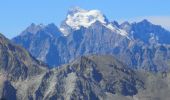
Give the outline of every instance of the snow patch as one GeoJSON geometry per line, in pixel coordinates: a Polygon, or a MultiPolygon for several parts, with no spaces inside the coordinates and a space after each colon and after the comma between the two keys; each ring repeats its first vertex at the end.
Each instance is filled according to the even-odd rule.
{"type": "Polygon", "coordinates": [[[105,27],[116,33],[122,35],[120,36],[124,36],[128,38],[129,39],[131,38],[129,37],[127,32],[126,31],[112,25],[113,24],[107,24],[109,25],[104,25],[105,27]]]}
{"type": "Polygon", "coordinates": [[[102,23],[106,23],[105,20],[105,18],[103,14],[98,10],[89,10],[91,11],[83,10],[79,10],[79,12],[75,12],[75,13],[71,15],[70,13],[67,17],[66,24],[73,28],[74,29],[80,29],[81,26],[83,26],[87,28],[88,27],[92,24],[96,22],[96,21],[100,21],[102,23]]]}
{"type": "Polygon", "coordinates": [[[61,33],[62,32],[64,36],[68,36],[69,33],[67,32],[68,31],[63,28],[60,28],[61,33]]]}
{"type": "Polygon", "coordinates": [[[106,27],[114,32],[115,32],[123,36],[127,36],[128,34],[126,31],[113,26],[114,25],[108,24],[106,27]]]}

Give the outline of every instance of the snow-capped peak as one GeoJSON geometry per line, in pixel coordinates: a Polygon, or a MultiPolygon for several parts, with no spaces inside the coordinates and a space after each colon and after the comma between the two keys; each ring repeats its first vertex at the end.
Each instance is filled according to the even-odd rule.
{"type": "Polygon", "coordinates": [[[66,24],[72,28],[77,30],[78,29],[82,26],[87,28],[88,27],[92,24],[96,22],[97,21],[98,21],[102,23],[106,23],[106,19],[102,13],[98,10],[86,10],[76,7],[77,8],[73,8],[70,10],[69,11],[68,16],[67,14],[66,24]]]}
{"type": "Polygon", "coordinates": [[[118,25],[114,25],[108,21],[106,17],[98,10],[85,10],[78,7],[74,7],[76,8],[71,8],[68,12],[68,14],[66,20],[65,19],[64,24],[61,25],[60,29],[63,33],[65,37],[66,36],[70,33],[71,30],[77,30],[81,28],[79,27],[83,27],[87,28],[93,24],[94,23],[98,21],[104,25],[102,26],[104,26],[112,31],[117,33],[123,36],[127,36],[127,32],[119,28],[118,25]]]}

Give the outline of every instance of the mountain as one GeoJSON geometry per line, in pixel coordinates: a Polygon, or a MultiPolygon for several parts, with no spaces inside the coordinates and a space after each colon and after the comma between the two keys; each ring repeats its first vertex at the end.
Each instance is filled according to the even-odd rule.
{"type": "Polygon", "coordinates": [[[112,99],[125,100],[156,100],[154,99],[163,100],[169,100],[170,90],[169,82],[170,72],[153,73],[142,70],[135,70],[130,68],[114,57],[109,55],[100,55],[82,56],[69,63],[53,69],[48,69],[46,65],[32,57],[25,49],[12,43],[1,34],[0,35],[0,81],[0,98],[11,100],[57,100],[55,99],[68,100],[76,99],[85,100],[108,100],[112,99]]]}
{"type": "Polygon", "coordinates": [[[80,8],[78,7],[73,8],[69,9],[66,20],[64,21],[63,22],[61,25],[60,29],[64,34],[66,36],[70,34],[70,29],[75,30],[81,29],[79,28],[82,27],[82,26],[87,28],[97,21],[98,21],[104,24],[107,24],[107,20],[106,18],[100,11],[96,10],[92,10],[88,11],[80,8]]]}
{"type": "Polygon", "coordinates": [[[98,55],[84,56],[80,57],[68,64],[55,68],[48,70],[44,64],[36,60],[26,51],[22,47],[12,44],[10,41],[0,34],[0,56],[1,54],[0,65],[0,98],[3,98],[9,100],[57,100],[55,99],[68,100],[76,99],[85,100],[83,99],[90,100],[108,100],[112,99],[125,100],[151,100],[160,99],[169,100],[170,88],[169,84],[169,80],[170,74],[168,73],[152,73],[145,71],[139,70],[135,70],[131,69],[121,62],[112,56],[106,55],[96,56],[98,55]]]}
{"type": "Polygon", "coordinates": [[[156,72],[160,71],[165,72],[170,70],[170,42],[169,40],[170,36],[170,32],[158,25],[155,25],[146,20],[137,23],[133,23],[125,22],[121,24],[115,21],[111,22],[101,12],[97,10],[85,10],[77,7],[69,10],[66,18],[61,24],[60,28],[50,26],[48,27],[53,27],[47,30],[45,26],[39,25],[43,28],[31,29],[36,33],[31,35],[28,27],[24,32],[29,32],[23,36],[22,33],[18,36],[12,39],[13,42],[22,46],[28,50],[34,57],[46,63],[52,67],[61,65],[72,61],[76,58],[80,56],[84,55],[98,54],[96,55],[107,54],[112,55],[126,64],[131,68],[138,69],[142,69],[156,72]],[[50,31],[54,29],[56,31],[50,31]]]}
{"type": "Polygon", "coordinates": [[[0,62],[0,71],[3,73],[12,73],[8,76],[11,76],[11,80],[13,76],[15,76],[14,81],[15,79],[15,78],[20,79],[24,79],[30,76],[35,76],[33,75],[37,73],[41,73],[45,68],[46,70],[47,66],[41,62],[37,60],[29,54],[26,50],[21,47],[11,43],[10,41],[1,34],[0,35],[0,57],[1,55],[0,62]]]}
{"type": "Polygon", "coordinates": [[[170,32],[166,30],[159,25],[154,25],[148,21],[146,20],[144,20],[138,23],[133,23],[131,30],[132,32],[133,30],[133,35],[135,39],[139,39],[146,43],[149,43],[156,42],[160,44],[170,44],[170,39],[169,41],[170,36],[170,32]]]}
{"type": "Polygon", "coordinates": [[[17,45],[18,44],[24,46],[24,48],[28,50],[33,56],[39,60],[46,62],[48,62],[48,64],[52,65],[58,61],[56,59],[55,62],[51,59],[55,58],[59,58],[55,52],[57,52],[57,48],[54,45],[56,38],[58,38],[62,35],[59,29],[52,23],[53,24],[45,25],[38,25],[32,24],[17,37],[13,39],[17,45]],[[53,57],[51,57],[52,55],[53,57]]]}
{"type": "Polygon", "coordinates": [[[104,15],[98,10],[85,10],[81,8],[77,7],[69,9],[67,16],[67,17],[61,24],[60,29],[63,33],[66,36],[70,34],[72,32],[76,30],[78,30],[82,27],[88,28],[89,27],[93,24],[97,22],[97,21],[101,23],[102,23],[102,25],[109,29],[113,31],[117,31],[117,33],[120,33],[122,35],[126,35],[128,34],[124,31],[118,28],[113,26],[112,23],[109,22],[105,15],[104,15]]]}
{"type": "Polygon", "coordinates": [[[28,80],[34,77],[35,79],[39,77],[38,75],[42,74],[47,71],[47,66],[45,65],[41,62],[37,60],[33,57],[24,49],[23,48],[12,43],[6,38],[1,34],[0,35],[0,81],[0,98],[5,98],[8,100],[16,100],[18,96],[18,95],[22,94],[22,88],[28,88],[23,86],[25,85],[30,83],[26,83],[22,84],[23,87],[19,90],[16,90],[22,86],[20,86],[22,82],[23,81],[28,80]]]}

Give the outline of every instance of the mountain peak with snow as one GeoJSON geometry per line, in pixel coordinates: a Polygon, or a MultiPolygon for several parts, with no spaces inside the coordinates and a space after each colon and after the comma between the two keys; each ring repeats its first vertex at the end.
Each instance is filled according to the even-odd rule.
{"type": "Polygon", "coordinates": [[[117,25],[115,25],[112,23],[108,21],[108,20],[103,13],[100,12],[102,11],[96,10],[85,10],[81,8],[77,7],[75,7],[70,9],[69,10],[67,16],[65,20],[61,25],[60,29],[65,36],[68,36],[71,32],[75,30],[79,30],[82,27],[88,28],[89,27],[93,24],[98,21],[99,22],[104,26],[113,32],[117,33],[123,36],[127,36],[128,35],[127,32],[121,29],[119,29],[119,26],[117,22],[117,25]]]}
{"type": "Polygon", "coordinates": [[[101,22],[102,23],[106,23],[106,19],[104,15],[98,10],[86,10],[76,7],[71,9],[70,9],[66,19],[66,24],[73,28],[74,29],[80,29],[81,26],[86,27],[86,28],[89,27],[89,26],[97,21],[101,22]]]}
{"type": "Polygon", "coordinates": [[[66,19],[64,22],[64,25],[61,25],[60,30],[66,35],[68,35],[68,31],[67,33],[68,29],[72,28],[70,29],[77,30],[81,28],[79,27],[83,27],[87,28],[97,21],[102,22],[100,23],[106,24],[108,23],[107,18],[98,10],[85,10],[81,8],[77,7],[72,7],[74,8],[69,9],[66,19]],[[67,26],[67,30],[66,28],[67,26]]]}

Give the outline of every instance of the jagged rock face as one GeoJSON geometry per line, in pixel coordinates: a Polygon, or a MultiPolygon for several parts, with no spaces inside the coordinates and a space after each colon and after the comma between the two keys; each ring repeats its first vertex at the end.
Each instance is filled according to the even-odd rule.
{"type": "Polygon", "coordinates": [[[123,37],[119,34],[112,32],[111,30],[104,26],[100,22],[96,22],[93,24],[87,29],[88,28],[81,27],[80,30],[76,30],[71,34],[66,37],[62,36],[55,37],[50,37],[46,36],[44,40],[43,35],[44,34],[40,32],[42,31],[39,31],[40,35],[34,35],[33,38],[29,38],[33,36],[20,36],[13,39],[14,42],[21,45],[29,51],[32,55],[38,59],[43,61],[50,65],[60,65],[66,63],[67,63],[72,60],[79,56],[84,55],[91,54],[95,54],[99,53],[103,54],[112,53],[113,50],[115,46],[119,45],[119,43],[124,44],[122,45],[127,45],[129,40],[125,37],[123,37]],[[104,45],[107,43],[108,43],[108,45],[104,45]],[[28,46],[26,45],[24,44],[28,44],[28,46]]]}
{"type": "Polygon", "coordinates": [[[25,48],[29,51],[30,51],[31,54],[39,60],[43,61],[51,65],[56,65],[54,64],[58,62],[56,61],[60,61],[56,59],[54,63],[53,57],[54,58],[59,58],[57,52],[57,48],[55,46],[55,41],[58,37],[62,35],[60,31],[58,29],[54,24],[50,24],[46,26],[34,25],[34,26],[32,25],[29,27],[24,31],[23,32],[19,37],[14,38],[14,39],[17,44],[24,45],[24,49],[25,48]],[[33,29],[38,31],[30,31],[30,29],[33,29]],[[23,41],[22,43],[19,41],[23,41]],[[39,28],[40,27],[42,28],[39,28]]]}
{"type": "Polygon", "coordinates": [[[79,8],[76,8],[69,11],[68,15],[65,21],[61,25],[60,29],[65,36],[63,36],[61,32],[56,28],[48,28],[48,31],[45,27],[34,29],[36,28],[27,28],[26,33],[28,29],[28,34],[20,35],[12,40],[14,42],[21,45],[25,48],[36,58],[46,63],[52,67],[57,66],[68,63],[73,60],[77,57],[84,55],[97,54],[108,54],[113,55],[127,65],[132,68],[137,69],[143,69],[156,72],[159,71],[163,72],[164,71],[168,71],[170,67],[169,68],[170,54],[169,52],[170,48],[170,42],[169,40],[170,36],[170,32],[157,25],[154,25],[146,20],[144,20],[138,23],[131,23],[125,22],[120,25],[115,21],[113,22],[109,22],[106,17],[102,14],[95,10],[91,12],[92,11],[83,10],[79,8]],[[30,35],[31,29],[35,32],[34,35],[30,35]],[[74,24],[73,19],[79,17],[74,24]],[[55,29],[59,31],[50,31],[55,29]],[[89,17],[93,17],[91,21],[89,17]],[[67,32],[67,35],[63,32],[67,32]]]}

